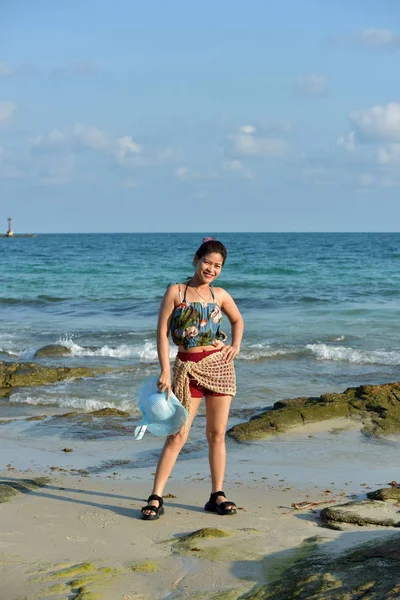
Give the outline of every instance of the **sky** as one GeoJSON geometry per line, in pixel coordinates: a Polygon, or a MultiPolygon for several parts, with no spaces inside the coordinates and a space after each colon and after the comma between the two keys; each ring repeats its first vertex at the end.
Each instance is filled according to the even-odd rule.
{"type": "Polygon", "coordinates": [[[319,0],[216,0],[197,3],[186,0],[68,0],[0,0],[0,232],[7,230],[7,218],[12,216],[14,232],[48,232],[369,231],[400,231],[400,9],[397,0],[336,0],[330,3],[319,0]]]}

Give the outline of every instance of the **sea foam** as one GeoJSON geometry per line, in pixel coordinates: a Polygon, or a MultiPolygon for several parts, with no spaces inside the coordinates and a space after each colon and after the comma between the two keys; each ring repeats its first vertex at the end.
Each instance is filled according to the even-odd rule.
{"type": "MultiPolygon", "coordinates": [[[[135,358],[145,362],[153,362],[158,360],[157,348],[156,343],[146,340],[141,344],[130,345],[128,344],[122,344],[114,347],[107,345],[97,348],[89,347],[84,347],[79,345],[69,338],[58,339],[57,343],[67,347],[71,350],[71,356],[82,357],[108,357],[122,359],[131,358],[135,358]]],[[[175,357],[177,353],[177,349],[171,346],[171,357],[175,357]]]]}
{"type": "Polygon", "coordinates": [[[400,365],[400,351],[394,351],[374,350],[372,351],[355,349],[350,347],[338,346],[329,346],[323,343],[319,343],[315,344],[309,344],[305,347],[310,350],[315,356],[317,360],[336,361],[341,361],[358,364],[396,365],[400,365]]]}

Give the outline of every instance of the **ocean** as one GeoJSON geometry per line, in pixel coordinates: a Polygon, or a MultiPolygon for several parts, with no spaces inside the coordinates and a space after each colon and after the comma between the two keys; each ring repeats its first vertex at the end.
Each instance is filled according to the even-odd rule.
{"type": "MultiPolygon", "coordinates": [[[[57,436],[67,439],[107,439],[107,444],[118,438],[130,439],[138,413],[135,396],[138,386],[146,376],[158,373],[155,333],[158,306],[166,287],[191,275],[193,255],[204,235],[213,235],[228,247],[228,258],[218,283],[233,296],[245,319],[245,332],[241,352],[236,361],[238,392],[232,406],[230,425],[245,420],[280,399],[302,396],[316,396],[333,391],[340,392],[351,386],[399,381],[400,353],[400,233],[231,233],[205,232],[201,234],[100,234],[40,235],[30,238],[0,239],[0,360],[30,361],[38,349],[48,344],[64,344],[72,353],[62,358],[36,359],[39,363],[66,366],[111,366],[111,372],[88,379],[66,381],[59,384],[17,390],[9,400],[0,400],[0,420],[13,415],[14,423],[1,429],[1,435],[10,438],[24,434],[25,444],[33,446],[57,436]],[[131,412],[132,427],[102,424],[101,431],[89,423],[48,425],[55,419],[26,423],[25,417],[37,415],[53,416],[71,410],[88,411],[105,407],[115,407],[131,412]]],[[[203,407],[194,427],[186,453],[205,453],[203,407]]],[[[151,454],[160,441],[147,433],[141,442],[129,446],[129,462],[139,457],[148,448],[151,454]]],[[[229,323],[225,317],[222,329],[229,333],[229,323]]],[[[391,440],[391,451],[398,450],[396,441],[391,440]]],[[[267,448],[270,443],[264,442],[258,448],[267,448]]],[[[177,350],[171,345],[171,358],[177,350]]]]}

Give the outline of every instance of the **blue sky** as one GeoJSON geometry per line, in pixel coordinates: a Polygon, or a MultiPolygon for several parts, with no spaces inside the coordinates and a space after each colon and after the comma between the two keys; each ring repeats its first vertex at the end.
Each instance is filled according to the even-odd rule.
{"type": "Polygon", "coordinates": [[[363,1],[280,0],[219,1],[196,3],[186,1],[72,0],[67,2],[3,0],[0,5],[0,231],[6,228],[9,215],[17,232],[227,231],[399,231],[400,215],[400,85],[400,13],[397,0],[363,1]]]}

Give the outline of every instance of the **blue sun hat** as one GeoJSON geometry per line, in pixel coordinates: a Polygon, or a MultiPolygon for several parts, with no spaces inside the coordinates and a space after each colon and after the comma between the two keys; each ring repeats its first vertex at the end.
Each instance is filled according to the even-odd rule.
{"type": "Polygon", "coordinates": [[[155,375],[144,380],[139,389],[137,395],[137,401],[138,407],[142,413],[142,418],[134,432],[134,440],[141,440],[147,429],[154,435],[163,437],[177,433],[187,421],[188,415],[187,411],[171,391],[169,399],[167,399],[167,392],[160,393],[157,385],[158,379],[155,375]]]}

